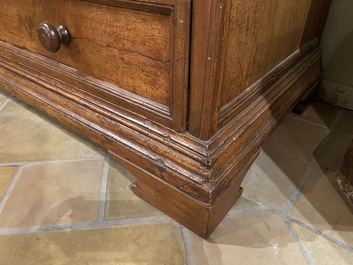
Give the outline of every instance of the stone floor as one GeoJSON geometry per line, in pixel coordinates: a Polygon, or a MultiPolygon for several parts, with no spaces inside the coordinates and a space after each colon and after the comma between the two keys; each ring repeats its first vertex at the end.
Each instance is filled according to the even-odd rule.
{"type": "Polygon", "coordinates": [[[200,238],[132,194],[127,187],[134,179],[124,168],[109,159],[105,152],[84,139],[5,93],[0,92],[0,264],[13,265],[112,264],[227,264],[353,264],[353,220],[352,209],[347,206],[335,183],[335,176],[345,151],[353,136],[353,113],[317,103],[313,104],[302,117],[291,113],[264,145],[258,158],[251,168],[243,184],[245,193],[207,241],[200,238]]]}

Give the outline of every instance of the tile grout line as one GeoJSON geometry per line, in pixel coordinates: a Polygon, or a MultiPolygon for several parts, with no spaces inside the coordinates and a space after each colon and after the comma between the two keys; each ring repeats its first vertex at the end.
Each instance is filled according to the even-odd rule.
{"type": "Polygon", "coordinates": [[[245,194],[243,194],[245,198],[257,204],[256,206],[241,209],[237,212],[238,211],[230,211],[231,214],[244,213],[261,212],[266,211],[271,212],[281,217],[285,224],[304,257],[309,265],[313,265],[315,264],[302,242],[295,230],[292,226],[292,224],[290,216],[290,212],[285,208],[283,210],[279,210],[275,208],[269,206],[245,194]]]}
{"type": "Polygon", "coordinates": [[[187,232],[185,227],[181,225],[180,224],[181,235],[182,233],[182,238],[184,245],[185,254],[186,258],[185,263],[187,265],[193,265],[191,251],[190,238],[189,240],[188,232],[187,232]]]}
{"type": "Polygon", "coordinates": [[[14,177],[12,179],[6,191],[1,200],[0,205],[0,216],[2,212],[16,184],[23,170],[24,166],[22,165],[20,166],[19,166],[14,177]]]}
{"type": "Polygon", "coordinates": [[[101,187],[100,194],[98,210],[97,217],[97,221],[102,221],[104,220],[105,212],[106,200],[107,200],[106,196],[107,192],[107,185],[109,169],[109,156],[107,156],[104,161],[104,163],[102,175],[101,187]]]}
{"type": "Polygon", "coordinates": [[[267,204],[260,201],[250,196],[244,192],[243,193],[241,197],[255,204],[256,205],[248,207],[240,208],[232,207],[227,214],[227,216],[233,216],[239,214],[250,213],[254,213],[267,212],[265,211],[277,213],[281,211],[272,207],[267,205],[267,204]]]}
{"type": "Polygon", "coordinates": [[[251,207],[241,208],[239,209],[233,208],[229,211],[227,215],[230,216],[241,214],[248,213],[254,213],[267,211],[271,211],[272,210],[265,207],[257,206],[253,206],[251,207]]]}
{"type": "Polygon", "coordinates": [[[310,176],[314,170],[313,161],[311,160],[306,162],[306,169],[301,179],[294,192],[290,198],[288,203],[286,207],[280,212],[276,213],[281,216],[287,227],[292,236],[304,257],[309,265],[314,265],[315,263],[313,259],[303,243],[295,229],[293,227],[292,221],[290,215],[294,207],[302,192],[302,191],[310,176]]]}
{"type": "Polygon", "coordinates": [[[312,173],[313,173],[314,169],[311,164],[313,163],[311,162],[310,161],[307,165],[307,167],[300,181],[293,194],[289,200],[289,202],[287,205],[284,209],[284,211],[288,214],[290,214],[294,207],[301,194],[303,189],[309,178],[312,173]]]}
{"type": "Polygon", "coordinates": [[[278,210],[258,200],[257,199],[250,196],[244,192],[243,191],[242,197],[256,204],[256,206],[250,207],[248,208],[258,207],[264,210],[268,210],[269,211],[274,210],[278,210]]]}
{"type": "Polygon", "coordinates": [[[104,155],[102,158],[102,156],[100,157],[84,158],[72,159],[54,160],[50,160],[34,161],[30,161],[14,162],[0,163],[0,167],[11,166],[24,166],[39,165],[43,165],[55,163],[66,163],[75,162],[94,161],[104,160],[104,155]]]}
{"type": "Polygon", "coordinates": [[[304,122],[308,124],[316,126],[330,130],[330,128],[332,127],[333,121],[332,124],[330,126],[326,125],[324,125],[311,121],[307,120],[303,118],[302,119],[300,114],[299,117],[293,116],[292,115],[288,117],[292,118],[295,119],[295,120],[304,122]]]}
{"type": "MultiPolygon", "coordinates": [[[[290,213],[294,206],[301,193],[303,188],[314,169],[313,164],[312,166],[313,161],[305,161],[306,169],[302,177],[300,182],[296,188],[293,194],[289,200],[289,202],[284,208],[279,210],[268,205],[256,199],[251,197],[244,193],[243,197],[255,203],[256,206],[249,208],[242,209],[238,212],[268,211],[272,212],[278,215],[282,218],[294,240],[299,248],[304,257],[309,265],[313,265],[315,264],[312,258],[299,237],[292,225],[290,213]],[[258,207],[258,209],[254,208],[258,207]]],[[[275,150],[276,152],[280,152],[279,150],[275,150]]]]}
{"type": "Polygon", "coordinates": [[[139,225],[149,223],[154,223],[169,222],[173,220],[167,216],[153,216],[151,217],[145,217],[125,219],[108,221],[88,221],[77,223],[62,224],[41,226],[28,227],[20,228],[4,228],[0,229],[0,236],[13,235],[24,234],[28,234],[38,232],[44,232],[65,231],[69,230],[71,231],[76,230],[87,229],[102,228],[117,227],[121,227],[131,225],[139,225]]]}
{"type": "Polygon", "coordinates": [[[0,106],[0,113],[2,111],[11,100],[11,97],[7,98],[0,106]]]}
{"type": "Polygon", "coordinates": [[[309,265],[314,265],[315,263],[300,238],[296,231],[293,227],[292,222],[290,217],[286,214],[285,216],[281,216],[283,220],[287,226],[288,229],[296,243],[304,257],[309,265]]]}
{"type": "Polygon", "coordinates": [[[353,252],[353,247],[350,246],[328,235],[302,222],[293,218],[291,218],[291,221],[295,223],[305,229],[319,236],[320,236],[334,244],[338,245],[338,246],[343,248],[350,252],[353,252]]]}

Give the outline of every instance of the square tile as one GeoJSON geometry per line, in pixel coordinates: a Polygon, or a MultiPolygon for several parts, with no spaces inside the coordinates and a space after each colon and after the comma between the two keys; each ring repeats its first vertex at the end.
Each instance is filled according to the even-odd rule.
{"type": "Polygon", "coordinates": [[[288,157],[279,152],[268,150],[262,150],[257,158],[249,170],[242,184],[244,189],[244,193],[271,207],[278,209],[281,209],[287,205],[289,200],[295,192],[305,172],[306,172],[307,164],[302,161],[292,157],[288,157]]]}
{"type": "Polygon", "coordinates": [[[18,235],[4,236],[0,236],[0,264],[15,265],[79,265],[105,265],[128,264],[154,264],[185,265],[184,259],[185,255],[180,230],[177,225],[170,223],[154,223],[150,224],[117,227],[94,229],[87,229],[72,231],[48,232],[18,235]]]}
{"type": "Polygon", "coordinates": [[[134,177],[124,167],[119,164],[115,162],[111,162],[109,169],[108,179],[107,186],[107,198],[105,212],[105,219],[108,220],[121,219],[143,217],[154,216],[163,214],[157,209],[141,199],[132,192],[129,187],[134,181],[134,177]]]}
{"type": "Polygon", "coordinates": [[[293,260],[297,264],[307,264],[305,259],[282,219],[274,213],[268,212],[260,212],[258,213],[245,213],[230,217],[226,217],[207,241],[202,239],[191,232],[186,231],[189,248],[191,263],[196,265],[213,264],[225,264],[229,265],[236,264],[293,264],[293,260]]]}
{"type": "Polygon", "coordinates": [[[82,161],[84,162],[54,163],[26,166],[22,171],[10,195],[0,216],[0,228],[9,228],[28,227],[81,222],[91,220],[96,220],[97,216],[100,194],[103,165],[103,161],[82,161]]]}
{"type": "Polygon", "coordinates": [[[18,102],[10,101],[0,113],[0,147],[0,163],[31,161],[47,161],[52,160],[75,159],[101,157],[100,149],[99,151],[73,134],[63,129],[43,116],[36,113],[30,108],[18,102]]]}

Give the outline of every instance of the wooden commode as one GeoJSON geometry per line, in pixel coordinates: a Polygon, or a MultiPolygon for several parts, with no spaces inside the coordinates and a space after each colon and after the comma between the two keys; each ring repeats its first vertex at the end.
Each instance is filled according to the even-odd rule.
{"type": "Polygon", "coordinates": [[[75,129],[109,150],[110,154],[135,175],[136,181],[131,187],[133,192],[202,237],[207,239],[242,193],[241,183],[248,169],[256,157],[260,146],[292,108],[311,94],[318,84],[321,70],[321,57],[319,42],[330,0],[263,0],[255,1],[231,0],[2,0],[0,11],[0,86],[27,102],[75,129]]]}

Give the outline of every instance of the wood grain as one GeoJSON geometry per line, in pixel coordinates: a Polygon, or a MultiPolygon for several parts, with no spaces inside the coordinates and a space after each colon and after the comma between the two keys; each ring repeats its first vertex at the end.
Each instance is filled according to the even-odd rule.
{"type": "Polygon", "coordinates": [[[115,84],[125,89],[166,105],[168,96],[170,35],[169,16],[120,8],[80,1],[43,1],[22,1],[15,5],[13,1],[3,0],[1,11],[2,18],[0,29],[1,38],[16,45],[41,54],[98,78],[115,84]],[[37,37],[36,30],[40,23],[47,20],[54,25],[65,25],[70,32],[71,40],[68,47],[63,47],[57,54],[51,54],[41,47],[37,37]]]}
{"type": "Polygon", "coordinates": [[[69,0],[37,1],[23,0],[16,2],[4,0],[0,28],[0,72],[0,86],[38,108],[108,149],[109,153],[127,167],[137,177],[132,189],[135,193],[202,237],[207,239],[242,193],[241,183],[247,170],[257,155],[261,145],[291,109],[318,86],[321,69],[321,55],[319,47],[319,38],[329,1],[288,1],[262,0],[254,2],[235,0],[69,0]],[[72,43],[53,55],[46,53],[35,39],[35,25],[45,19],[57,24],[66,24],[73,37],[72,43]]]}
{"type": "Polygon", "coordinates": [[[131,1],[77,1],[70,0],[36,1],[24,0],[20,2],[4,0],[0,12],[0,39],[26,49],[40,54],[71,67],[83,75],[89,75],[98,79],[114,84],[111,88],[115,93],[120,93],[119,89],[114,90],[116,86],[158,104],[166,106],[172,117],[176,130],[185,130],[186,117],[188,67],[189,17],[189,3],[185,1],[168,0],[151,3],[131,1]],[[53,54],[48,52],[41,46],[36,33],[37,28],[42,21],[48,21],[55,25],[65,25],[70,32],[70,44],[62,47],[58,52],[53,54]]]}
{"type": "Polygon", "coordinates": [[[320,32],[325,21],[330,0],[316,1],[302,0],[294,2],[289,0],[280,1],[274,0],[267,1],[263,0],[254,2],[237,0],[195,2],[194,6],[200,5],[193,13],[193,31],[198,33],[191,36],[194,49],[191,56],[189,124],[190,133],[205,140],[209,139],[227,124],[224,121],[224,109],[239,102],[243,106],[233,113],[228,112],[227,117],[228,121],[236,117],[237,113],[251,104],[251,99],[245,105],[244,98],[249,98],[256,88],[254,84],[263,81],[263,77],[278,68],[294,53],[299,51],[304,46],[320,37],[320,32]],[[210,25],[206,30],[202,25],[210,25]]]}
{"type": "Polygon", "coordinates": [[[316,85],[320,71],[320,54],[317,48],[313,47],[311,53],[298,62],[288,74],[283,76],[279,81],[279,85],[275,85],[271,88],[272,94],[255,102],[253,106],[243,113],[224,130],[208,142],[200,141],[196,142],[194,137],[186,133],[177,133],[164,127],[150,122],[141,117],[128,114],[119,108],[109,112],[109,107],[103,102],[97,105],[96,100],[88,97],[80,98],[80,94],[73,90],[64,90],[65,86],[58,80],[51,80],[44,76],[33,78],[29,72],[19,72],[23,66],[17,65],[18,69],[0,61],[0,84],[12,93],[76,129],[112,152],[128,160],[133,164],[168,183],[178,190],[203,203],[214,203],[223,192],[228,189],[234,178],[259,148],[261,144],[275,128],[278,122],[296,103],[300,98],[316,85]]]}
{"type": "MultiPolygon", "coordinates": [[[[229,32],[224,56],[225,58],[223,80],[219,85],[221,86],[221,101],[220,105],[224,106],[249,88],[252,84],[298,49],[301,45],[302,36],[306,23],[310,1],[306,0],[293,1],[289,0],[280,1],[274,0],[265,0],[257,1],[255,5],[253,2],[237,0],[232,2],[229,14],[229,32]],[[242,11],[247,9],[247,13],[242,11]]],[[[314,39],[315,35],[310,40],[314,39]]]]}

